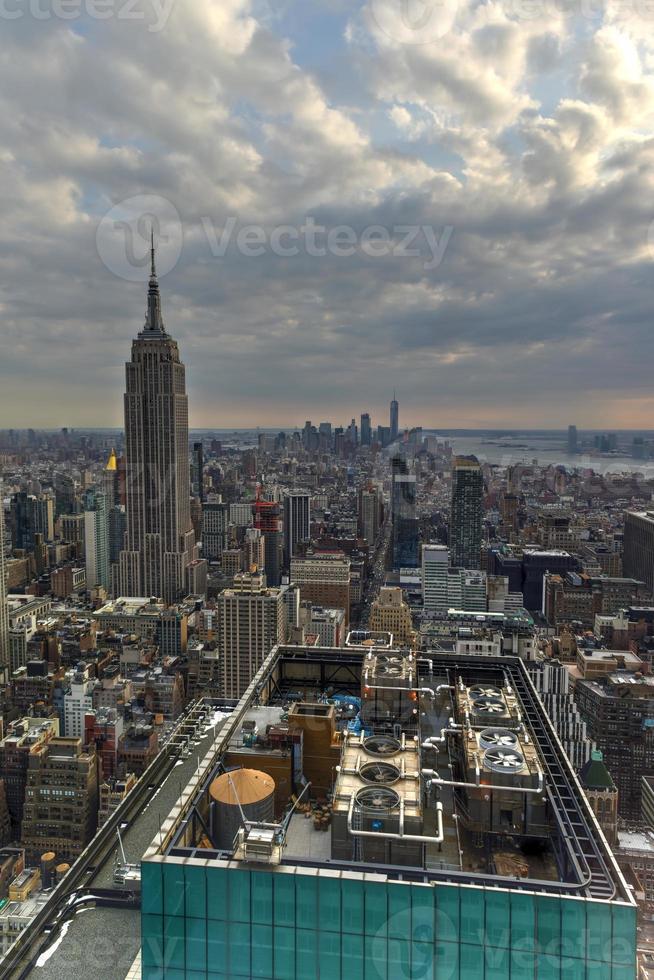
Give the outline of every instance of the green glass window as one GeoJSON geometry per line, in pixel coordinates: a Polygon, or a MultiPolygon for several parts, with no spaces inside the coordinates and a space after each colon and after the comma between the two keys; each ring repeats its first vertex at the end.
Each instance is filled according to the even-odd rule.
{"type": "Polygon", "coordinates": [[[311,929],[316,930],[318,926],[317,899],[317,878],[298,874],[296,881],[296,914],[298,927],[305,929],[311,929]]]}
{"type": "Polygon", "coordinates": [[[433,888],[416,886],[411,889],[412,906],[411,911],[411,934],[414,942],[433,944],[435,937],[435,921],[434,898],[435,892],[433,888]]]}
{"type": "Polygon", "coordinates": [[[163,865],[163,887],[164,913],[169,916],[184,916],[185,885],[184,874],[184,866],[172,864],[163,865]]]}
{"type": "Polygon", "coordinates": [[[294,876],[282,874],[272,875],[274,896],[274,921],[277,926],[295,926],[295,908],[296,882],[294,876]]]}
{"type": "Polygon", "coordinates": [[[319,937],[318,952],[319,977],[327,977],[331,980],[341,980],[341,938],[340,934],[322,932],[319,937]]]}
{"type": "Polygon", "coordinates": [[[364,882],[365,920],[365,930],[368,935],[387,935],[388,927],[387,891],[385,884],[373,882],[364,882]]]}
{"type": "Polygon", "coordinates": [[[273,935],[274,947],[274,974],[275,980],[295,980],[295,929],[282,926],[275,926],[273,935]]]}
{"type": "Polygon", "coordinates": [[[561,926],[561,955],[571,958],[580,957],[585,958],[586,914],[588,902],[571,899],[564,902],[561,926]]]}
{"type": "Polygon", "coordinates": [[[611,907],[607,904],[594,902],[587,905],[587,942],[586,955],[587,959],[602,962],[611,962],[612,944],[612,920],[611,907]]]}
{"type": "Polygon", "coordinates": [[[186,888],[186,916],[192,918],[197,918],[206,919],[207,913],[206,893],[207,889],[207,882],[205,868],[191,867],[184,868],[184,873],[186,888]]]}
{"type": "Polygon", "coordinates": [[[342,905],[342,928],[344,933],[357,934],[362,934],[364,930],[364,899],[363,882],[344,878],[341,883],[342,905]]]}
{"type": "Polygon", "coordinates": [[[141,954],[143,967],[161,967],[163,963],[163,917],[160,915],[142,914],[141,918],[142,940],[142,949],[141,954]]]}
{"type": "Polygon", "coordinates": [[[636,909],[614,905],[612,909],[612,918],[613,926],[612,935],[613,939],[612,946],[612,958],[614,964],[635,967],[636,957],[636,909]]]}
{"type": "Polygon", "coordinates": [[[378,935],[372,936],[366,935],[364,939],[364,980],[393,980],[388,971],[388,942],[385,936],[378,935]]]}
{"type": "Polygon", "coordinates": [[[460,962],[459,969],[460,980],[484,980],[484,951],[481,946],[475,945],[461,944],[459,951],[460,962]]]}
{"type": "Polygon", "coordinates": [[[339,879],[325,878],[320,883],[318,894],[318,905],[319,927],[322,932],[336,932],[340,934],[341,928],[341,883],[339,879]]]}
{"type": "Polygon", "coordinates": [[[536,926],[534,895],[514,891],[510,896],[511,946],[518,951],[533,952],[536,947],[535,924],[536,926]]]}
{"type": "Polygon", "coordinates": [[[252,929],[252,976],[258,978],[263,978],[272,976],[273,959],[273,930],[271,926],[257,924],[253,924],[252,929]]]}
{"type": "Polygon", "coordinates": [[[561,928],[561,922],[560,899],[555,897],[537,896],[536,901],[536,935],[538,946],[538,951],[541,957],[545,954],[556,957],[560,956],[561,928]]]}
{"type": "Polygon", "coordinates": [[[454,886],[443,886],[435,886],[436,912],[436,923],[435,928],[437,941],[443,940],[453,942],[458,942],[460,931],[460,924],[459,901],[460,889],[454,886]]]}
{"type": "Polygon", "coordinates": [[[228,960],[229,968],[228,976],[239,976],[251,977],[251,928],[248,924],[233,922],[229,924],[227,937],[229,952],[228,960]]]}
{"type": "Polygon", "coordinates": [[[480,889],[462,888],[460,894],[460,931],[461,941],[470,944],[484,945],[484,905],[485,893],[480,889]]]}
{"type": "Polygon", "coordinates": [[[227,931],[227,923],[215,921],[210,919],[207,922],[207,952],[208,966],[209,970],[224,971],[226,967],[228,954],[227,931]]]}
{"type": "Polygon", "coordinates": [[[315,980],[318,975],[318,933],[310,930],[298,929],[296,935],[296,976],[297,980],[315,980]]]}
{"type": "Polygon", "coordinates": [[[364,958],[364,937],[361,935],[354,935],[344,934],[342,937],[342,974],[344,978],[363,977],[364,972],[363,968],[364,958]]]}
{"type": "Polygon", "coordinates": [[[228,919],[227,910],[227,877],[229,873],[225,869],[219,868],[210,868],[207,872],[207,909],[209,918],[224,921],[228,919]]]}
{"type": "Polygon", "coordinates": [[[406,940],[410,936],[411,930],[411,887],[404,885],[392,885],[388,886],[388,934],[390,938],[406,940]]]}
{"type": "Polygon", "coordinates": [[[251,910],[251,875],[250,871],[233,870],[229,872],[228,885],[229,897],[228,916],[230,921],[250,924],[252,915],[251,910]]]}
{"type": "Polygon", "coordinates": [[[185,923],[185,939],[186,943],[185,962],[187,972],[192,971],[207,972],[207,938],[206,933],[207,925],[206,920],[188,917],[185,923]]]}
{"type": "Polygon", "coordinates": [[[183,970],[185,966],[184,929],[185,922],[183,916],[164,916],[164,961],[166,973],[171,969],[179,969],[183,970]]]}
{"type": "Polygon", "coordinates": [[[485,916],[485,928],[482,942],[494,947],[509,948],[511,935],[510,898],[509,893],[487,889],[484,894],[485,916]]]}
{"type": "Polygon", "coordinates": [[[163,914],[162,872],[161,865],[150,862],[143,862],[141,869],[142,913],[159,915],[163,914]]]}
{"type": "Polygon", "coordinates": [[[273,907],[273,898],[272,875],[260,872],[262,873],[252,873],[251,880],[252,916],[252,922],[265,924],[270,923],[272,917],[273,907]]]}

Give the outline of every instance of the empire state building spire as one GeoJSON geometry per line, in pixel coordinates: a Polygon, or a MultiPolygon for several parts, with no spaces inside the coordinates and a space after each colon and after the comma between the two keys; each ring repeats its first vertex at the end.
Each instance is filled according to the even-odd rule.
{"type": "Polygon", "coordinates": [[[190,487],[188,413],[184,365],[181,360],[177,343],[164,328],[155,263],[154,234],[151,238],[151,264],[145,325],[132,344],[131,359],[126,365],[125,414],[125,488],[126,522],[125,546],[120,554],[113,587],[115,595],[160,597],[170,604],[189,593],[187,570],[198,557],[190,514],[190,487]]]}
{"type": "Polygon", "coordinates": [[[166,332],[161,312],[161,301],[155,263],[154,233],[152,228],[151,233],[151,269],[149,281],[146,316],[144,327],[144,332],[149,334],[154,333],[165,335],[166,332]]]}

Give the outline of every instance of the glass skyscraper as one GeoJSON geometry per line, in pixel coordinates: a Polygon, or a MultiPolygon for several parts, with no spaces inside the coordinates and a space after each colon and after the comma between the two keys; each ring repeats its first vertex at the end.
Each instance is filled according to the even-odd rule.
{"type": "Polygon", "coordinates": [[[482,522],[483,516],[483,475],[477,457],[456,457],[453,464],[451,511],[449,530],[450,563],[455,567],[478,569],[481,563],[482,522]]]}

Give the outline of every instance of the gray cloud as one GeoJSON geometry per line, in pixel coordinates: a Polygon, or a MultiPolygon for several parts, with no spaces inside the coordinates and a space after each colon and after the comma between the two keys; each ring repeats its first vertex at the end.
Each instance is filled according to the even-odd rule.
{"type": "Polygon", "coordinates": [[[398,42],[371,17],[369,6],[322,2],[344,29],[328,40],[353,97],[335,75],[310,71],[312,48],[300,49],[288,26],[293,3],[251,8],[245,0],[176,0],[165,30],[152,34],[144,23],[4,22],[0,66],[0,425],[120,424],[124,360],[144,314],[145,286],[113,276],[95,248],[98,223],[111,206],[137,194],[157,194],[173,203],[182,219],[184,241],[179,264],[161,280],[165,319],[187,362],[193,423],[204,425],[302,422],[309,413],[342,420],[365,408],[383,417],[392,385],[401,391],[404,420],[446,425],[523,424],[646,425],[651,413],[651,261],[647,202],[653,199],[654,36],[637,18],[605,16],[592,26],[551,11],[537,20],[522,20],[499,5],[460,4],[449,34],[438,42],[416,45],[398,42]],[[230,216],[269,232],[279,223],[300,227],[309,216],[328,228],[349,225],[358,238],[368,226],[423,225],[454,229],[440,266],[426,270],[426,243],[417,256],[311,255],[245,257],[233,248],[216,258],[206,238],[206,220],[218,230],[230,216]]]}

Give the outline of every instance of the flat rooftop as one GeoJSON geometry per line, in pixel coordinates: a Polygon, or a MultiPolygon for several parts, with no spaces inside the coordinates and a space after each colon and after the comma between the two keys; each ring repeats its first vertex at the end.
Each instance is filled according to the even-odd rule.
{"type": "MultiPolygon", "coordinates": [[[[444,841],[426,845],[423,865],[400,866],[331,857],[330,836],[311,817],[287,808],[288,823],[281,865],[377,874],[427,882],[444,881],[565,894],[590,898],[631,900],[631,896],[550,721],[538,697],[523,662],[517,658],[435,653],[419,663],[419,690],[416,703],[420,726],[399,726],[414,741],[436,736],[450,725],[455,695],[441,690],[477,684],[497,686],[509,692],[524,727],[524,736],[543,775],[543,801],[551,818],[548,832],[531,846],[514,830],[500,836],[496,830],[484,835],[493,841],[484,845],[462,822],[461,800],[457,789],[435,783],[443,809],[444,841]]],[[[348,702],[354,703],[361,692],[361,678],[365,652],[338,648],[278,647],[273,650],[234,711],[210,755],[176,804],[144,859],[165,855],[182,860],[231,860],[231,852],[217,850],[207,835],[208,787],[217,774],[224,771],[224,756],[238,744],[244,724],[256,720],[259,730],[288,719],[288,710],[292,703],[330,700],[335,703],[336,735],[329,754],[326,746],[320,750],[327,777],[339,763],[343,734],[353,722],[348,702]]],[[[441,779],[452,778],[452,767],[460,763],[447,751],[421,758],[416,768],[432,767],[441,779]]],[[[436,828],[436,807],[424,806],[423,834],[430,835],[436,828]]],[[[348,740],[357,737],[351,727],[348,740]]]]}

